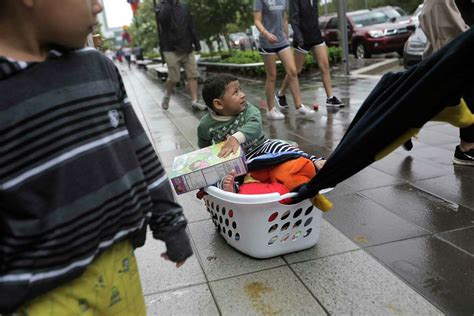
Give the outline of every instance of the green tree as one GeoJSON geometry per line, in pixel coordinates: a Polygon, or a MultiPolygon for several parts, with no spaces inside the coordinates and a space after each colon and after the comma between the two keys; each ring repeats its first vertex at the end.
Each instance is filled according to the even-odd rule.
{"type": "Polygon", "coordinates": [[[201,39],[205,40],[215,38],[219,44],[220,40],[218,35],[224,35],[228,43],[229,40],[228,35],[229,27],[233,32],[237,27],[244,31],[250,26],[252,19],[252,10],[253,0],[195,0],[187,2],[200,34],[201,39]]]}
{"type": "Polygon", "coordinates": [[[153,0],[145,0],[141,2],[138,13],[133,19],[133,21],[128,31],[132,34],[133,45],[139,45],[143,49],[144,53],[150,53],[158,48],[158,37],[157,28],[154,9],[153,4],[153,0]]]}

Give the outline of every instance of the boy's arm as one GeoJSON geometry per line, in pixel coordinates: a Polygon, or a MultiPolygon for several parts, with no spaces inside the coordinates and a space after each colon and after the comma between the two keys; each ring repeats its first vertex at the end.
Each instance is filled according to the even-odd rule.
{"type": "Polygon", "coordinates": [[[209,132],[209,127],[202,123],[202,121],[201,121],[197,128],[198,142],[198,147],[201,148],[207,147],[212,145],[212,140],[210,139],[209,132]]]}
{"type": "Polygon", "coordinates": [[[126,95],[122,80],[117,69],[117,74],[120,86],[119,89],[119,99],[123,110],[125,123],[128,131],[139,163],[146,180],[147,187],[153,203],[153,207],[151,211],[150,226],[154,238],[162,240],[166,243],[167,253],[168,258],[174,262],[182,262],[193,254],[189,238],[185,230],[187,222],[180,205],[176,203],[167,175],[131,105],[126,95]]]}

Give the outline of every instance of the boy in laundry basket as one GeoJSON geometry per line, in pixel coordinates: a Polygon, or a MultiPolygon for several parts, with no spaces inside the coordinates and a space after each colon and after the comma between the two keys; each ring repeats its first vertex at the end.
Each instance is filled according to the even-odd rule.
{"type": "MultiPolygon", "coordinates": [[[[238,78],[232,75],[224,74],[208,78],[205,82],[202,91],[202,95],[205,102],[210,111],[202,118],[197,129],[198,135],[198,146],[201,148],[206,147],[218,142],[227,141],[218,156],[225,157],[232,153],[235,153],[240,145],[244,151],[247,160],[266,154],[274,154],[286,152],[296,153],[311,160],[314,164],[317,170],[321,169],[325,162],[323,158],[307,154],[298,148],[284,141],[267,138],[262,129],[262,121],[261,114],[258,108],[246,101],[245,93],[241,90],[238,78]]],[[[234,183],[233,178],[235,173],[231,173],[218,186],[227,191],[238,191],[228,183],[234,183]]]]}
{"type": "Polygon", "coordinates": [[[119,72],[110,60],[94,49],[82,49],[102,7],[100,0],[0,0],[0,311],[0,315],[146,315],[146,310],[133,248],[143,245],[148,224],[154,237],[166,242],[166,252],[161,255],[180,266],[193,252],[185,229],[187,224],[181,207],[175,202],[167,176],[128,100],[119,72]]]}

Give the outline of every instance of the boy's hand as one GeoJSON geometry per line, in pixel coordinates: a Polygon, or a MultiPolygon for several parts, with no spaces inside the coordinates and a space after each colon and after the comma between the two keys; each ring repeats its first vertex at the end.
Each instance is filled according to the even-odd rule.
{"type": "Polygon", "coordinates": [[[231,154],[232,154],[236,153],[240,145],[238,141],[235,137],[231,136],[228,136],[227,140],[220,152],[219,151],[218,157],[223,158],[225,158],[231,154]]]}
{"type": "MultiPolygon", "coordinates": [[[[178,268],[185,264],[186,259],[181,261],[176,262],[176,267],[178,268]]],[[[166,260],[170,260],[167,254],[168,253],[162,253],[161,256],[163,258],[166,260]]]]}

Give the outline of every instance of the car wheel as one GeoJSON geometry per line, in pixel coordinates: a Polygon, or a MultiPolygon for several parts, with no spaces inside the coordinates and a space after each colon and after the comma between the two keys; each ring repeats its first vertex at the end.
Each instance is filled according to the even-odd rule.
{"type": "Polygon", "coordinates": [[[354,54],[357,59],[369,58],[371,57],[371,53],[369,53],[362,42],[358,42],[360,43],[357,43],[354,50],[354,54]]]}

